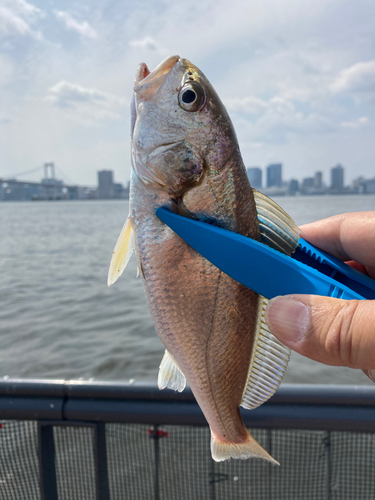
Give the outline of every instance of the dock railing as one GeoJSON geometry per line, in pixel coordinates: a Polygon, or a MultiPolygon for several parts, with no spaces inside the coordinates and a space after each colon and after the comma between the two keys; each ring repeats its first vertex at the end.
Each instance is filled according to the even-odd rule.
{"type": "Polygon", "coordinates": [[[104,382],[28,380],[0,380],[0,500],[25,500],[115,500],[246,499],[303,500],[314,499],[367,500],[375,498],[375,386],[283,385],[269,401],[253,411],[241,410],[243,419],[252,434],[280,463],[280,468],[254,459],[215,463],[210,456],[210,438],[207,423],[189,388],[182,393],[167,390],[159,391],[155,384],[129,384],[104,382]]]}

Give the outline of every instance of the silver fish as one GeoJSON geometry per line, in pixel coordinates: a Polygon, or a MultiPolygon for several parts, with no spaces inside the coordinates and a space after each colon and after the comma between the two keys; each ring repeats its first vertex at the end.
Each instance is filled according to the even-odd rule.
{"type": "Polygon", "coordinates": [[[239,407],[255,408],[271,397],[279,386],[291,354],[269,331],[263,317],[267,301],[223,273],[190,247],[155,216],[155,210],[163,205],[186,216],[209,221],[219,226],[262,241],[289,255],[296,249],[299,231],[292,219],[273,201],[251,188],[241,156],[234,128],[223,104],[204,74],[188,60],[173,56],[166,59],[151,73],[143,62],[136,73],[132,106],[131,138],[132,144],[132,166],[129,215],[115,247],[108,276],[109,286],[121,275],[135,247],[148,303],[157,333],[166,348],[166,352],[159,369],[158,386],[183,391],[187,380],[210,426],[212,458],[217,461],[235,458],[258,457],[277,463],[248,432],[241,418],[239,407]]]}

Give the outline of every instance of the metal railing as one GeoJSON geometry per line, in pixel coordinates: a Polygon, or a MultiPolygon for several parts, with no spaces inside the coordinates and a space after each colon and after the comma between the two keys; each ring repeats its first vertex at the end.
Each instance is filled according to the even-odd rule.
{"type": "MultiPolygon", "coordinates": [[[[40,497],[44,500],[65,499],[60,486],[56,466],[56,432],[63,427],[89,429],[92,439],[95,486],[93,495],[81,498],[95,498],[99,500],[107,500],[116,496],[109,480],[109,465],[106,426],[110,424],[135,424],[148,426],[148,435],[152,440],[153,458],[146,458],[153,463],[153,497],[157,500],[166,498],[167,486],[161,487],[159,479],[162,475],[159,440],[169,434],[159,426],[179,426],[206,427],[207,423],[189,388],[182,393],[167,390],[161,391],[153,384],[130,384],[99,382],[26,380],[1,380],[0,385],[0,419],[4,421],[34,421],[37,426],[37,450],[40,497]]],[[[323,458],[319,458],[319,467],[325,470],[324,499],[336,499],[332,476],[331,433],[364,433],[375,434],[375,387],[358,386],[283,385],[271,399],[260,407],[252,411],[240,410],[246,426],[252,429],[262,429],[268,451],[272,448],[272,429],[320,431],[323,458]]],[[[218,483],[228,480],[228,473],[211,462],[207,489],[211,499],[222,498],[218,493],[218,483]]],[[[2,495],[0,473],[0,498],[12,498],[11,493],[2,495]]],[[[206,460],[206,452],[202,450],[202,460],[206,460]]],[[[133,494],[119,498],[137,498],[133,494]]],[[[163,464],[166,464],[167,455],[163,454],[163,464]]],[[[274,498],[270,492],[263,498],[274,498]]],[[[243,498],[237,494],[232,498],[243,498]]],[[[145,453],[151,453],[148,446],[145,453]]],[[[138,498],[150,498],[146,495],[138,498]]]]}

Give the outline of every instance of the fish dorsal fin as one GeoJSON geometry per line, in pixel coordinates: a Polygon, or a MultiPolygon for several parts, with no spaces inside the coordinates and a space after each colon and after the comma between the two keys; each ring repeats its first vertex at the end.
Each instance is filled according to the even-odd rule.
{"type": "Polygon", "coordinates": [[[290,255],[295,251],[301,231],[290,216],[276,203],[265,195],[254,189],[253,190],[255,200],[261,236],[261,241],[267,245],[285,254],[290,255]]]}
{"type": "Polygon", "coordinates": [[[158,383],[158,388],[161,389],[168,388],[182,392],[186,385],[186,379],[184,375],[177,365],[176,362],[170,353],[166,350],[163,358],[159,368],[158,383]]]}
{"type": "Polygon", "coordinates": [[[120,277],[129,261],[132,254],[134,250],[134,232],[131,221],[130,216],[128,216],[115,246],[112,257],[108,274],[108,286],[110,286],[117,281],[118,278],[120,277]]]}
{"type": "Polygon", "coordinates": [[[247,409],[253,409],[259,406],[269,399],[277,390],[282,380],[290,358],[290,349],[282,344],[273,336],[264,320],[264,314],[268,301],[265,297],[260,296],[258,318],[253,350],[250,362],[247,382],[243,393],[241,406],[247,409]]]}

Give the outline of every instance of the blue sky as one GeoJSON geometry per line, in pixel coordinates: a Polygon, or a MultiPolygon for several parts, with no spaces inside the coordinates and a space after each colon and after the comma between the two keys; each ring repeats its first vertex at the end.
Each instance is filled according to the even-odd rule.
{"type": "Polygon", "coordinates": [[[375,176],[375,3],[370,0],[297,0],[239,0],[140,1],[93,0],[89,2],[42,0],[0,0],[0,177],[7,177],[52,160],[73,182],[95,185],[97,169],[113,169],[116,181],[127,182],[130,172],[129,111],[135,67],[144,60],[151,69],[168,55],[178,54],[189,59],[203,71],[213,84],[227,107],[235,126],[246,166],[263,166],[273,162],[283,162],[285,178],[295,177],[300,179],[322,169],[325,181],[329,183],[329,169],[340,162],[346,169],[346,182],[360,175],[375,176]]]}

